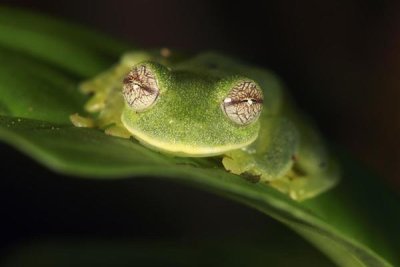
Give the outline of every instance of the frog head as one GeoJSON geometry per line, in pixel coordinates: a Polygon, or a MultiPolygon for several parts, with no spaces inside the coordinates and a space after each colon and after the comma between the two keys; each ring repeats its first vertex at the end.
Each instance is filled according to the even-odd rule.
{"type": "Polygon", "coordinates": [[[180,156],[204,157],[223,154],[228,151],[245,147],[255,141],[258,136],[260,125],[258,118],[263,108],[263,94],[258,84],[253,80],[243,76],[212,69],[197,67],[190,68],[186,65],[167,67],[155,62],[147,61],[135,65],[123,80],[123,93],[125,104],[121,119],[123,124],[133,136],[145,145],[157,150],[180,156]]]}

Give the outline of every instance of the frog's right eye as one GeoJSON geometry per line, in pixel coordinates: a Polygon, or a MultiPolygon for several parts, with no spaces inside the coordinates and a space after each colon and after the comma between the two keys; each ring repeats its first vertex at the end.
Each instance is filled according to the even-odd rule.
{"type": "Polygon", "coordinates": [[[261,113],[263,106],[263,95],[262,91],[257,84],[252,81],[242,81],[231,89],[229,93],[222,102],[221,107],[227,117],[235,123],[239,125],[247,125],[257,120],[261,113]]]}
{"type": "Polygon", "coordinates": [[[156,101],[158,97],[159,93],[159,89],[157,81],[155,76],[151,69],[144,65],[140,65],[133,68],[126,76],[123,81],[123,88],[122,92],[126,101],[131,108],[138,112],[143,111],[152,106],[156,101]]]}

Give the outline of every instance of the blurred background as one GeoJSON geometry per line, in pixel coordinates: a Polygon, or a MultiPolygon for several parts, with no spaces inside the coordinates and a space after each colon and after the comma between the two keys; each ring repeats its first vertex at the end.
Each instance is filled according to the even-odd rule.
{"type": "MultiPolygon", "coordinates": [[[[222,51],[272,70],[280,76],[301,107],[313,117],[323,133],[336,144],[345,147],[352,155],[378,174],[391,186],[400,188],[400,1],[362,1],[358,0],[330,1],[251,1],[237,2],[157,0],[125,1],[118,0],[110,1],[102,0],[94,2],[72,1],[3,0],[2,3],[46,13],[85,25],[127,41],[139,47],[167,47],[194,53],[209,49],[222,51]]],[[[9,147],[1,144],[2,156],[6,164],[0,166],[6,169],[17,162],[21,165],[12,179],[6,179],[0,190],[4,223],[2,236],[4,246],[24,240],[53,234],[66,235],[115,237],[156,238],[173,236],[185,239],[193,235],[207,238],[221,232],[226,236],[248,236],[252,241],[260,228],[267,224],[278,232],[287,230],[260,214],[216,197],[177,185],[144,181],[132,183],[128,181],[106,184],[96,181],[77,181],[45,170],[9,147]],[[188,212],[183,219],[178,212],[188,212]],[[181,203],[187,197],[189,202],[181,203]]]]}

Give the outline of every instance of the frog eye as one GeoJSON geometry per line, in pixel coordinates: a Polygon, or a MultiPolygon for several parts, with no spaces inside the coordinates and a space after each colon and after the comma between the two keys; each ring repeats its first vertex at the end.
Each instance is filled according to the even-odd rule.
{"type": "Polygon", "coordinates": [[[154,74],[146,65],[140,65],[132,69],[123,80],[123,94],[126,101],[130,107],[136,111],[143,111],[148,108],[154,104],[158,97],[159,93],[158,83],[154,74]]]}
{"type": "Polygon", "coordinates": [[[263,106],[263,95],[261,89],[254,82],[250,81],[243,81],[238,84],[234,87],[232,89],[222,102],[221,107],[224,112],[229,119],[236,123],[240,125],[246,125],[256,121],[260,114],[263,106]]]}

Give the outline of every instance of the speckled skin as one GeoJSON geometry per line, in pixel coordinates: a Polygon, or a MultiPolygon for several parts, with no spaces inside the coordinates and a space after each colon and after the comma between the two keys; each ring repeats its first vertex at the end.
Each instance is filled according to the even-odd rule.
{"type": "MultiPolygon", "coordinates": [[[[143,63],[157,74],[160,91],[158,99],[154,106],[143,112],[137,112],[129,107],[127,103],[122,115],[122,121],[125,127],[138,137],[138,131],[152,140],[165,144],[152,147],[161,151],[170,152],[175,147],[183,148],[173,152],[177,155],[186,156],[206,156],[219,155],[232,149],[232,147],[238,148],[248,145],[257,138],[259,130],[259,120],[249,125],[238,125],[234,123],[226,116],[221,108],[221,104],[233,86],[248,78],[232,75],[222,75],[204,74],[200,71],[183,69],[169,70],[162,66],[151,62],[143,63]]],[[[145,143],[151,146],[151,141],[145,143]]]]}
{"type": "MultiPolygon", "coordinates": [[[[82,84],[81,88],[84,93],[95,93],[86,106],[87,111],[98,113],[93,125],[105,129],[106,133],[122,137],[133,136],[147,146],[155,150],[180,156],[192,156],[203,157],[221,155],[224,167],[229,171],[259,181],[267,183],[297,200],[312,197],[332,187],[338,180],[337,168],[328,155],[321,139],[310,122],[290,104],[281,84],[276,76],[265,70],[245,64],[215,53],[205,53],[189,59],[166,58],[154,52],[135,52],[124,55],[120,63],[91,80],[82,84]],[[244,125],[237,124],[227,117],[221,105],[233,88],[244,81],[251,81],[263,90],[263,109],[260,117],[251,123],[244,125]],[[122,96],[121,91],[123,79],[132,68],[139,64],[144,65],[155,75],[159,88],[159,95],[154,104],[147,109],[137,112],[129,106],[122,96]]],[[[82,126],[82,120],[75,114],[71,119],[77,126],[82,126]]]]}

